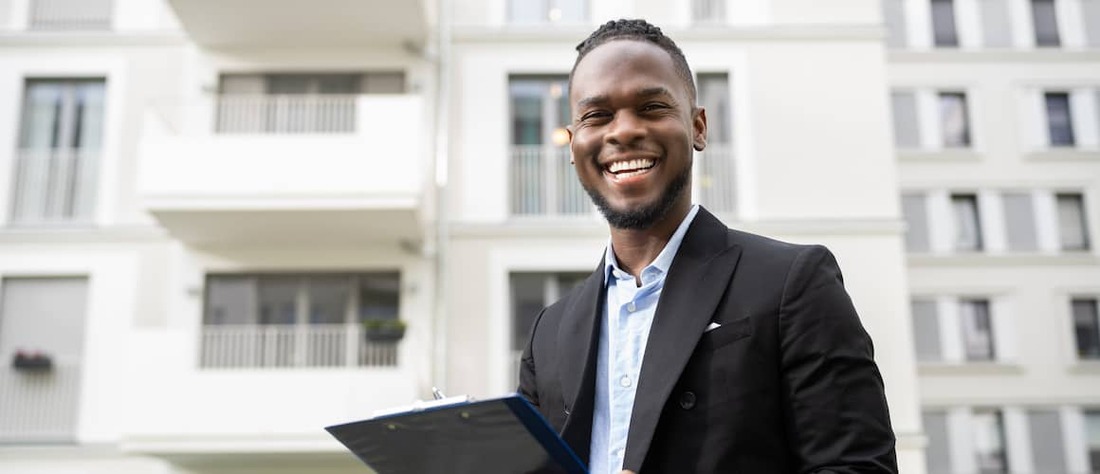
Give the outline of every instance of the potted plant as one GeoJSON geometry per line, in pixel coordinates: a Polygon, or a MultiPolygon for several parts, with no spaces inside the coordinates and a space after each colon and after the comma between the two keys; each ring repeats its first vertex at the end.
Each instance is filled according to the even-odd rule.
{"type": "Polygon", "coordinates": [[[18,371],[37,372],[46,372],[51,370],[53,366],[52,360],[50,356],[40,351],[29,351],[17,350],[14,355],[12,362],[12,367],[18,371]]]}
{"type": "Polygon", "coordinates": [[[364,332],[366,340],[373,342],[396,342],[400,340],[404,337],[406,326],[404,321],[396,319],[368,319],[363,322],[364,332]]]}

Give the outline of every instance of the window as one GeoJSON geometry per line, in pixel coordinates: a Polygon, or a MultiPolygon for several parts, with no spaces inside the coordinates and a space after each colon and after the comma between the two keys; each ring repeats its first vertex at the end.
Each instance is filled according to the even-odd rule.
{"type": "Polygon", "coordinates": [[[895,144],[898,148],[916,149],[921,147],[921,138],[916,95],[912,92],[895,91],[891,95],[891,101],[893,116],[893,124],[895,144]]]}
{"type": "Polygon", "coordinates": [[[887,31],[886,43],[889,48],[903,48],[908,45],[906,20],[905,13],[905,4],[904,0],[882,0],[881,5],[884,21],[887,31]]]}
{"type": "Polygon", "coordinates": [[[959,303],[959,314],[962,332],[964,356],[967,361],[994,361],[994,338],[990,313],[990,305],[987,299],[962,299],[959,303]]]}
{"type": "Polygon", "coordinates": [[[1058,47],[1060,43],[1057,21],[1057,17],[1054,0],[1031,0],[1031,8],[1036,44],[1038,46],[1045,46],[1058,47]]]}
{"type": "Polygon", "coordinates": [[[48,80],[32,79],[27,81],[21,121],[20,139],[14,179],[11,213],[12,223],[18,225],[38,225],[64,223],[80,223],[90,221],[94,210],[96,176],[102,143],[105,96],[103,79],[83,80],[48,80]]]}
{"type": "Polygon", "coordinates": [[[201,357],[202,367],[320,367],[356,365],[396,365],[396,343],[365,343],[364,326],[371,321],[398,320],[400,301],[400,282],[398,273],[287,274],[211,275],[207,277],[201,357]]]}
{"type": "Polygon", "coordinates": [[[1087,228],[1086,215],[1084,208],[1083,196],[1078,193],[1061,193],[1056,196],[1059,231],[1061,249],[1068,251],[1079,251],[1088,250],[1090,246],[1087,228]]]}
{"type": "Polygon", "coordinates": [[[938,47],[958,47],[958,41],[953,0],[931,0],[931,9],[934,45],[938,47]]]}
{"type": "Polygon", "coordinates": [[[402,72],[373,72],[369,73],[304,73],[226,74],[221,77],[220,92],[216,120],[218,133],[273,133],[282,134],[305,133],[351,133],[356,129],[356,106],[358,94],[398,94],[404,92],[405,80],[402,72]]]}
{"type": "Polygon", "coordinates": [[[543,23],[579,23],[587,20],[587,0],[508,0],[508,6],[509,18],[512,23],[522,24],[543,23]]]}
{"type": "Polygon", "coordinates": [[[588,272],[574,272],[548,273],[542,272],[515,272],[510,275],[512,326],[511,350],[516,364],[510,375],[514,377],[518,375],[519,369],[518,363],[529,337],[535,319],[541,310],[559,299],[589,276],[588,272]]]}
{"type": "Polygon", "coordinates": [[[591,215],[591,207],[587,195],[576,178],[569,162],[568,136],[565,127],[571,123],[567,76],[512,76],[509,85],[511,112],[511,141],[512,145],[511,176],[511,210],[513,215],[591,215]]]}
{"type": "Polygon", "coordinates": [[[917,360],[923,362],[929,361],[936,362],[943,360],[941,337],[941,331],[936,301],[929,299],[913,299],[911,303],[911,309],[916,350],[917,360]]]}
{"type": "Polygon", "coordinates": [[[695,23],[706,23],[718,24],[726,22],[726,0],[692,0],[692,18],[695,23]]]}
{"type": "Polygon", "coordinates": [[[700,203],[713,212],[728,214],[736,212],[735,173],[734,149],[731,120],[732,115],[729,79],[727,73],[699,73],[696,81],[700,104],[706,109],[708,121],[708,139],[706,148],[695,162],[696,169],[695,186],[698,190],[700,203]]]}
{"type": "Polygon", "coordinates": [[[1034,208],[1031,194],[1025,193],[1006,193],[1001,196],[1004,209],[1004,216],[1006,227],[1006,237],[1008,249],[1012,251],[1038,251],[1038,241],[1034,208]]]}
{"type": "Polygon", "coordinates": [[[954,148],[970,146],[970,136],[966,98],[964,93],[957,92],[939,93],[939,104],[943,143],[944,147],[950,147],[954,148]]]}
{"type": "Polygon", "coordinates": [[[954,216],[955,230],[954,249],[960,251],[979,251],[983,249],[978,207],[977,196],[973,194],[955,194],[950,197],[954,216]]]}
{"type": "Polygon", "coordinates": [[[1093,472],[1100,471],[1100,410],[1085,410],[1084,415],[1086,428],[1085,439],[1088,452],[1087,454],[1093,472]]]}
{"type": "Polygon", "coordinates": [[[948,415],[945,411],[935,410],[930,410],[922,412],[922,424],[928,440],[925,451],[927,467],[930,474],[949,473],[954,472],[951,456],[948,415]]]}
{"type": "Polygon", "coordinates": [[[926,205],[926,198],[924,194],[904,194],[902,198],[902,212],[906,227],[905,241],[907,252],[930,252],[930,238],[928,216],[926,205]]]}
{"type": "Polygon", "coordinates": [[[1100,360],[1100,315],[1098,315],[1098,300],[1094,298],[1072,298],[1071,303],[1078,358],[1084,360],[1100,360]]]}
{"type": "Polygon", "coordinates": [[[1055,147],[1062,146],[1070,147],[1075,145],[1076,140],[1074,134],[1069,94],[1064,92],[1049,92],[1044,94],[1050,145],[1055,147]]]}
{"type": "Polygon", "coordinates": [[[1027,416],[1034,468],[1034,473],[1065,473],[1070,471],[1067,466],[1060,411],[1049,409],[1040,409],[1038,410],[1028,410],[1027,416]]]}
{"type": "Polygon", "coordinates": [[[1009,472],[1005,448],[1003,416],[1000,410],[992,409],[977,409],[973,411],[974,433],[974,444],[976,451],[978,472],[982,474],[1000,474],[1009,472]]]}

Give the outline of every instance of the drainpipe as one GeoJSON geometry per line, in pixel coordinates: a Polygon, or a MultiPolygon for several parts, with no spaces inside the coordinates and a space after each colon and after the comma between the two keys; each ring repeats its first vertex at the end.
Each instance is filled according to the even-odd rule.
{"type": "Polygon", "coordinates": [[[432,368],[432,384],[447,393],[452,392],[447,384],[447,367],[448,341],[446,296],[448,232],[447,182],[448,178],[449,130],[450,64],[451,45],[450,4],[449,0],[436,0],[436,33],[437,39],[435,63],[436,78],[435,97],[435,127],[433,173],[433,181],[435,204],[434,267],[434,279],[432,368]]]}

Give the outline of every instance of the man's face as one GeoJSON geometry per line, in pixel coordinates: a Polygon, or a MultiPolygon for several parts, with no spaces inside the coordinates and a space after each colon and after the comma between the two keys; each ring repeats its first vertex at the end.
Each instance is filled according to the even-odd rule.
{"type": "Polygon", "coordinates": [[[648,229],[677,204],[689,205],[692,149],[705,147],[706,127],[705,115],[689,96],[688,87],[680,77],[669,54],[656,45],[635,40],[613,40],[590,51],[575,68],[570,93],[573,117],[571,148],[576,171],[582,185],[613,227],[628,229],[648,229]]]}

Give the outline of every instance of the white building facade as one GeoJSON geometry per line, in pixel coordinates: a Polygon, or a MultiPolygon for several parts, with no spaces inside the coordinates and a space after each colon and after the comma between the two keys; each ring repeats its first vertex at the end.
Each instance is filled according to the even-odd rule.
{"type": "Polygon", "coordinates": [[[1100,260],[1094,239],[1100,234],[1100,0],[856,0],[824,3],[807,0],[513,0],[266,2],[185,0],[0,0],[0,473],[132,473],[366,472],[320,428],[429,395],[432,386],[483,398],[513,391],[519,350],[533,315],[596,267],[607,241],[607,228],[577,184],[558,130],[569,122],[567,75],[579,41],[609,18],[643,17],[661,26],[685,51],[710,120],[709,147],[695,158],[694,199],[736,228],[797,242],[826,244],[837,256],[884,375],[903,473],[1082,473],[1100,471],[1100,260]]]}

